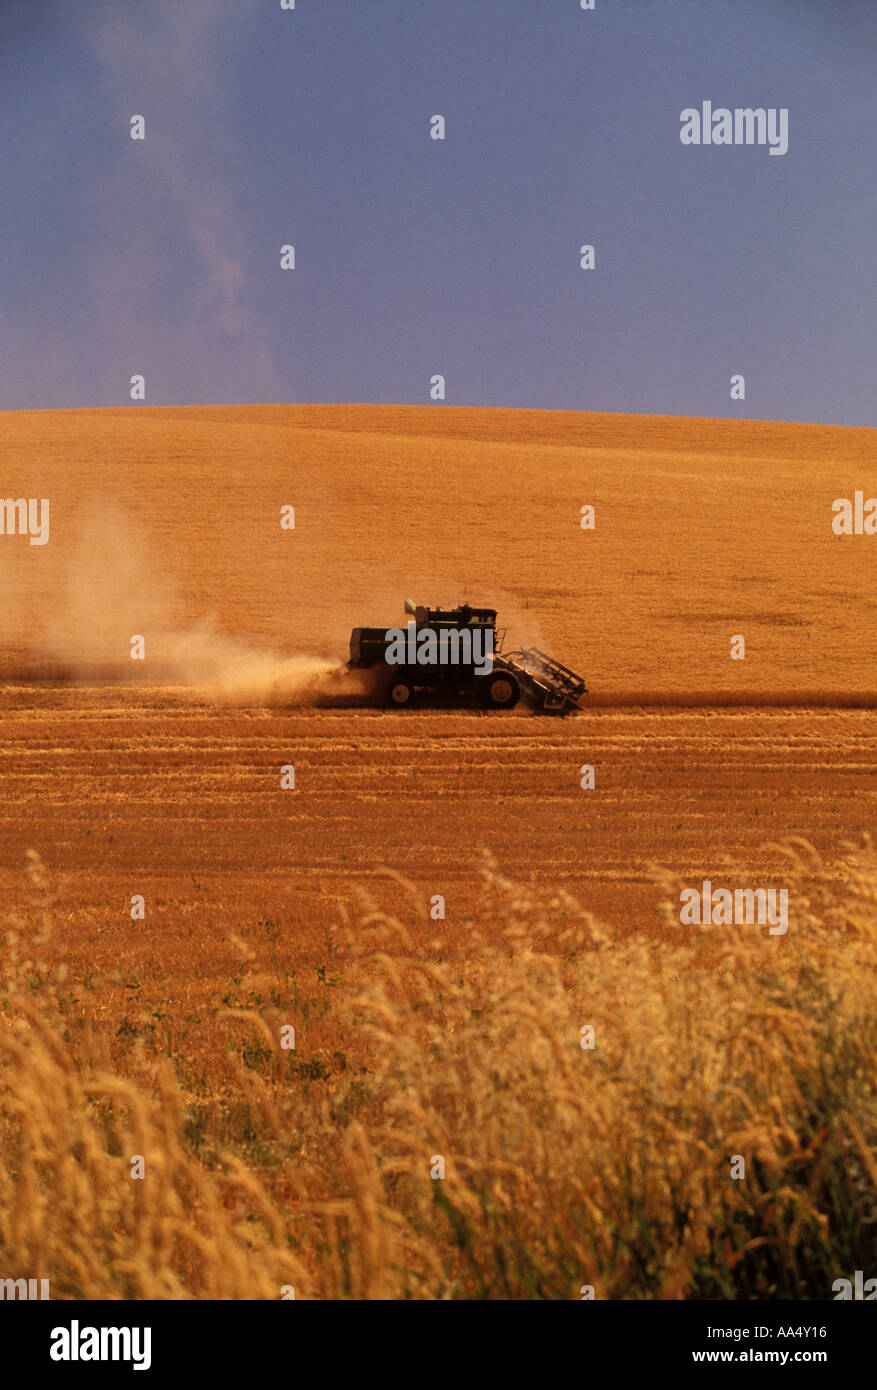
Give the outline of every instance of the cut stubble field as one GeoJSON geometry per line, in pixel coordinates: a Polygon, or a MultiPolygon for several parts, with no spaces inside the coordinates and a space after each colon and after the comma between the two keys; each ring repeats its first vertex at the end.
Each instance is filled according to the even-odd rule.
{"type": "Polygon", "coordinates": [[[267,916],[281,924],[287,946],[307,960],[358,886],[386,895],[384,868],[418,883],[426,905],[435,893],[445,898],[446,918],[436,926],[452,948],[464,947],[485,850],[494,854],[501,869],[535,884],[563,884],[588,908],[627,930],[659,930],[649,864],[662,864],[697,882],[724,864],[742,863],[767,876],[783,865],[782,854],[762,847],[798,834],[825,848],[861,838],[876,823],[875,714],[865,710],[600,709],[561,722],[515,714],[215,708],[161,694],[126,690],[10,691],[2,695],[4,797],[0,825],[6,894],[13,898],[28,848],[39,849],[55,879],[71,950],[83,969],[103,955],[136,961],[166,998],[175,981],[188,993],[222,986],[210,969],[222,944],[216,928],[240,930],[267,916]],[[132,894],[142,894],[149,906],[145,922],[129,921],[132,894]],[[295,790],[281,789],[282,766],[295,767],[295,790]],[[585,764],[597,769],[594,789],[580,786],[585,764]],[[183,970],[182,951],[199,967],[183,970]]]}

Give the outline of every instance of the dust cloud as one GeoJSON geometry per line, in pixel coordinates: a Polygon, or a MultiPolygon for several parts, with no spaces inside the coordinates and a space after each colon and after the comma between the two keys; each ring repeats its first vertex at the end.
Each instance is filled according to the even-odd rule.
{"type": "Polygon", "coordinates": [[[48,594],[42,594],[43,622],[28,643],[35,674],[78,684],[102,683],[172,687],[200,699],[232,704],[310,704],[367,694],[364,682],[337,660],[313,654],[282,654],[240,640],[221,631],[210,616],[189,623],[180,619],[184,606],[172,574],[158,561],[163,547],[149,542],[135,516],[117,504],[91,502],[77,515],[76,540],[48,594]],[[132,638],[143,638],[144,660],[131,659],[132,638]]]}

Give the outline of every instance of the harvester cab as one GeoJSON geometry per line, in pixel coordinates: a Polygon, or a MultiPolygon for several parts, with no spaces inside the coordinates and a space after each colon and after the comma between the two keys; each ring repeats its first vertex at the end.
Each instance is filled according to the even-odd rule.
{"type": "Polygon", "coordinates": [[[496,610],[463,604],[453,609],[429,608],[406,598],[404,608],[409,620],[404,628],[355,628],[351,634],[349,668],[374,670],[378,676],[380,692],[386,703],[400,708],[411,703],[418,691],[432,691],[455,698],[475,695],[486,707],[512,708],[522,696],[534,710],[562,714],[579,708],[579,699],[587,690],[583,679],[536,648],[504,653],[496,639],[496,610]]]}

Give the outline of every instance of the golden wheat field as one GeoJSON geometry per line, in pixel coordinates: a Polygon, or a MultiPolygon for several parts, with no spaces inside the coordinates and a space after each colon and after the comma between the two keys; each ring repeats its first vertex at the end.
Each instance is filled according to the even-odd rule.
{"type": "Polygon", "coordinates": [[[5,496],[50,498],[50,542],[0,536],[0,875],[6,911],[0,992],[0,1264],[15,1277],[49,1276],[57,1298],[338,1298],[578,1298],[584,1285],[603,1298],[828,1298],[832,1279],[870,1260],[877,1217],[877,1106],[874,1099],[877,926],[874,561],[875,536],[832,534],[832,501],[877,489],[873,430],[529,411],[343,406],[21,412],[1,416],[5,496]],[[401,624],[405,596],[424,603],[489,603],[516,644],[534,642],[587,677],[582,711],[565,720],[474,709],[375,709],[362,685],[340,674],[351,626],[401,624]],[[679,892],[706,879],[789,891],[789,930],[679,923],[679,892]],[[729,1180],[730,1156],[746,1157],[748,1181],[729,1180]],[[129,659],[132,635],[144,637],[146,660],[129,659]],[[595,507],[595,529],[580,528],[581,506],[595,507]],[[734,635],[745,636],[745,660],[730,660],[734,635]]]}

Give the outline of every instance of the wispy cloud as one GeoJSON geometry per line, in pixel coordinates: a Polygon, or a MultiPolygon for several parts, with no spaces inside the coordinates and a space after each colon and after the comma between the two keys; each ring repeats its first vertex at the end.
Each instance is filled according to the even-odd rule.
{"type": "MultiPolygon", "coordinates": [[[[126,284],[123,295],[128,315],[136,320],[151,317],[150,279],[161,261],[173,253],[164,229],[169,221],[177,226],[188,244],[179,248],[189,259],[194,251],[199,270],[175,307],[175,318],[166,327],[200,355],[225,348],[224,367],[230,353],[239,352],[246,364],[248,380],[259,379],[267,396],[279,390],[279,378],[263,325],[248,301],[249,268],[235,248],[245,241],[234,196],[215,175],[219,161],[197,141],[223,141],[231,127],[222,78],[223,68],[235,60],[232,37],[238,22],[255,8],[253,0],[237,4],[229,21],[229,6],[221,0],[160,0],[145,7],[104,3],[87,12],[87,37],[108,88],[121,111],[146,117],[146,140],[132,143],[131,156],[139,160],[144,178],[150,181],[149,202],[163,228],[161,236],[146,226],[138,243],[139,285],[126,284]]],[[[116,305],[119,288],[118,263],[109,259],[103,267],[102,303],[116,305]]]]}

